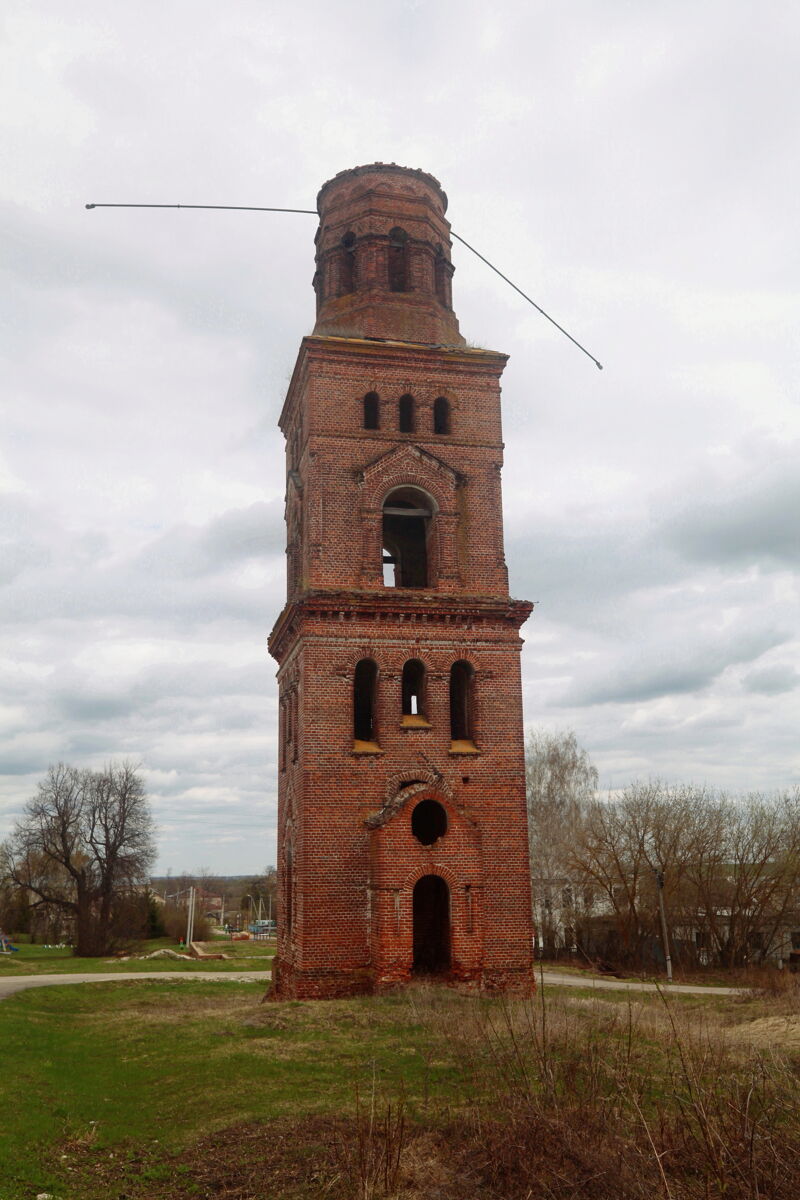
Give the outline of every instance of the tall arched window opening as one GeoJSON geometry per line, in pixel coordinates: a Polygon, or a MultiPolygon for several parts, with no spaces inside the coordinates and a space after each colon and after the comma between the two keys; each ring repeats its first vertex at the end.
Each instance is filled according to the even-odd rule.
{"type": "Polygon", "coordinates": [[[390,241],[388,249],[388,278],[389,290],[393,292],[404,292],[408,290],[408,235],[402,228],[394,227],[389,234],[390,241]]]}
{"type": "Polygon", "coordinates": [[[389,493],[383,504],[383,551],[384,585],[402,588],[423,588],[430,585],[428,555],[428,545],[432,512],[432,502],[426,494],[413,488],[402,488],[389,493]]]}
{"type": "Polygon", "coordinates": [[[355,743],[374,745],[377,741],[376,719],[377,665],[372,659],[362,659],[356,665],[353,683],[353,735],[355,743]]]}
{"type": "Polygon", "coordinates": [[[414,397],[409,394],[406,394],[400,397],[398,408],[399,412],[399,431],[403,433],[413,433],[415,429],[415,406],[414,397]]]}
{"type": "Polygon", "coordinates": [[[379,396],[374,392],[368,392],[363,399],[363,428],[367,430],[376,430],[380,428],[379,411],[379,396]]]}
{"type": "Polygon", "coordinates": [[[341,245],[342,249],[340,263],[340,270],[339,291],[341,295],[351,293],[355,290],[356,282],[355,247],[355,233],[349,232],[342,237],[341,245]]]}
{"type": "Polygon", "coordinates": [[[434,433],[438,435],[445,435],[451,433],[450,410],[450,405],[448,400],[444,397],[439,397],[435,400],[433,416],[434,433]]]}
{"type": "Polygon", "coordinates": [[[452,665],[450,673],[450,717],[452,742],[466,744],[468,748],[474,746],[473,710],[474,706],[474,672],[472,666],[464,660],[459,660],[452,665]]]}
{"type": "Polygon", "coordinates": [[[427,724],[425,717],[425,666],[419,659],[410,659],[404,664],[402,674],[402,724],[407,725],[427,724]]]}

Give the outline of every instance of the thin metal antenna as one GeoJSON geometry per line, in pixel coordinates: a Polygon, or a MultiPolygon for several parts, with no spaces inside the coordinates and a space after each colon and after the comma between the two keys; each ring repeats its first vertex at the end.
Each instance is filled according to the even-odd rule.
{"type": "Polygon", "coordinates": [[[218,210],[276,212],[298,213],[318,216],[317,211],[292,208],[249,206],[212,205],[153,204],[131,203],[86,203],[85,208],[89,210],[101,207],[130,208],[183,209],[218,210]]]}
{"type": "Polygon", "coordinates": [[[451,235],[465,246],[508,284],[564,335],[593,362],[599,370],[603,370],[603,365],[580,343],[563,327],[495,266],[464,239],[451,229],[451,235]]]}
{"type": "MultiPolygon", "coordinates": [[[[317,211],[295,208],[252,206],[210,205],[155,204],[137,203],[87,203],[84,207],[88,210],[102,207],[164,209],[181,209],[227,211],[245,211],[293,213],[318,216],[317,211]]],[[[451,235],[473,253],[530,304],[592,361],[599,370],[603,370],[603,365],[563,327],[520,288],[478,251],[463,238],[451,229],[451,235]]]]}

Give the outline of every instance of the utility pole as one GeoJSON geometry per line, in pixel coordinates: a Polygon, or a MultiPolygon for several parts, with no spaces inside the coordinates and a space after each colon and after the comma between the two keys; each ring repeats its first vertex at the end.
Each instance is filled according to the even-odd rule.
{"type": "Polygon", "coordinates": [[[657,885],[662,939],[666,965],[667,982],[672,984],[672,966],[670,954],[667,928],[663,898],[664,880],[664,876],[663,872],[654,870],[657,885]]]}
{"type": "Polygon", "coordinates": [[[189,890],[189,900],[187,916],[187,923],[186,944],[187,950],[193,940],[194,920],[195,892],[194,885],[189,890]]]}

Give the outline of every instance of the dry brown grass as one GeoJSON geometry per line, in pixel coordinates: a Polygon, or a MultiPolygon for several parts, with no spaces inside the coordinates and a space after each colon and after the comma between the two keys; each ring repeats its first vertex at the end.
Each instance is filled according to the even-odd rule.
{"type": "Polygon", "coordinates": [[[639,1199],[659,1194],[671,1200],[706,1200],[713,1195],[733,1200],[788,1200],[800,1191],[800,1112],[797,1101],[798,1063],[787,1046],[761,1050],[765,1020],[738,1027],[732,1038],[727,1018],[708,1011],[688,1011],[664,996],[658,1006],[648,1002],[562,1001],[552,1007],[541,998],[539,1003],[476,1005],[472,1021],[449,1028],[471,1070],[475,1094],[467,1119],[476,1149],[484,1147],[484,1176],[496,1196],[533,1196],[555,1200],[570,1197],[639,1199]]]}

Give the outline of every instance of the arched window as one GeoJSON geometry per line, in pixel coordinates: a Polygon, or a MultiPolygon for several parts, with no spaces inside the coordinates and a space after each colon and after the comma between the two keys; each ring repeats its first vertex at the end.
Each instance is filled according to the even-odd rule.
{"type": "Polygon", "coordinates": [[[473,711],[474,707],[474,672],[472,666],[463,659],[452,664],[450,675],[450,707],[451,741],[456,749],[474,749],[473,711]]]}
{"type": "Polygon", "coordinates": [[[404,664],[402,674],[402,724],[408,726],[428,725],[425,715],[425,666],[419,659],[410,659],[404,664]]]}
{"type": "Polygon", "coordinates": [[[355,256],[355,233],[349,232],[342,237],[341,246],[339,294],[347,294],[355,291],[356,281],[355,256]]]}
{"type": "Polygon", "coordinates": [[[388,251],[388,278],[389,290],[393,292],[404,292],[408,290],[408,235],[402,228],[394,227],[389,234],[390,241],[388,251]]]}
{"type": "Polygon", "coordinates": [[[368,392],[363,399],[363,428],[369,430],[376,430],[380,428],[379,415],[379,396],[374,392],[368,392]]]}
{"type": "Polygon", "coordinates": [[[400,397],[398,409],[399,409],[399,431],[403,433],[413,433],[415,429],[415,406],[414,397],[409,394],[406,394],[400,397]]]}
{"type": "Polygon", "coordinates": [[[353,736],[357,749],[377,748],[376,713],[377,676],[378,672],[377,664],[371,659],[362,659],[356,664],[353,683],[353,736]]]}
{"type": "Polygon", "coordinates": [[[423,588],[429,586],[428,543],[433,506],[431,499],[425,493],[413,488],[399,488],[389,494],[383,503],[383,545],[384,585],[402,588],[423,588]]]}
{"type": "Polygon", "coordinates": [[[445,435],[451,433],[450,414],[450,405],[448,400],[444,397],[440,396],[435,400],[433,414],[434,433],[438,435],[445,435]]]}

